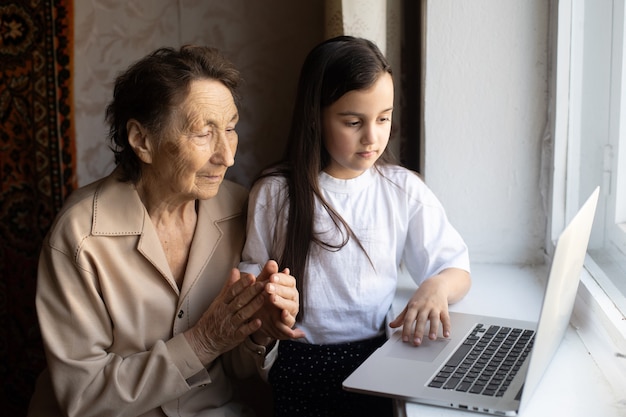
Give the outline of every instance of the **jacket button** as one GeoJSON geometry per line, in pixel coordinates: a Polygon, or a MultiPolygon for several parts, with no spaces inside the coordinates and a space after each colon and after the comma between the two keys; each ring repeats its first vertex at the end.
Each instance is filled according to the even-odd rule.
{"type": "Polygon", "coordinates": [[[184,311],[182,310],[180,310],[177,316],[178,316],[179,319],[183,317],[184,315],[184,311]]]}

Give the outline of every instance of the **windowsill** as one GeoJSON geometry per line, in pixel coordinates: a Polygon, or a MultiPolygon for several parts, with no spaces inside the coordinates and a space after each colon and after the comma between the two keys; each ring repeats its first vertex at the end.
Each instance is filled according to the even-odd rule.
{"type": "Polygon", "coordinates": [[[585,262],[585,266],[593,281],[601,288],[605,294],[611,294],[611,298],[616,305],[618,310],[622,312],[622,315],[626,314],[626,281],[623,279],[626,275],[626,256],[620,253],[619,250],[611,245],[599,249],[589,249],[585,262]]]}
{"type": "MultiPolygon", "coordinates": [[[[606,417],[624,416],[626,412],[626,359],[616,357],[617,346],[623,346],[624,338],[613,342],[614,337],[619,338],[619,333],[614,333],[610,336],[607,327],[614,320],[605,314],[606,304],[594,305],[595,290],[591,284],[596,282],[585,272],[582,277],[571,323],[562,342],[536,391],[521,416],[527,417],[553,415],[567,415],[573,417],[595,415],[606,417]]],[[[469,294],[460,302],[451,306],[450,310],[461,311],[476,314],[495,315],[519,319],[536,321],[539,315],[548,268],[544,265],[531,266],[479,264],[472,266],[473,286],[469,294]]],[[[397,415],[409,417],[427,415],[458,417],[476,415],[475,413],[398,401],[397,415]]],[[[393,312],[400,312],[416,287],[410,277],[402,276],[398,282],[398,290],[392,308],[393,312]]],[[[622,320],[615,327],[624,327],[626,323],[622,320]]]]}
{"type": "Polygon", "coordinates": [[[588,255],[581,276],[581,282],[579,288],[571,322],[591,355],[609,382],[611,386],[620,387],[622,392],[626,391],[626,358],[619,355],[626,355],[626,320],[624,316],[599,285],[594,278],[595,274],[602,273],[588,255]]]}

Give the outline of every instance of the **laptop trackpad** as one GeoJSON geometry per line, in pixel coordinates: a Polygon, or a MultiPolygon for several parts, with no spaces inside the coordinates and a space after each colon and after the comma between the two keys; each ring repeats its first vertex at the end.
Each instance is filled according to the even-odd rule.
{"type": "Polygon", "coordinates": [[[388,356],[389,356],[401,359],[406,359],[424,362],[432,362],[447,345],[450,341],[450,339],[440,338],[433,340],[426,338],[419,347],[415,346],[411,343],[406,342],[402,342],[401,338],[398,339],[388,351],[388,356]]]}

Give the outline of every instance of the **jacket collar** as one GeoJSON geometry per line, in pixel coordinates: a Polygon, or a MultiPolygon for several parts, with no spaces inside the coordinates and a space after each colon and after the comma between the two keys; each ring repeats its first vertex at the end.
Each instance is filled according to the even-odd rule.
{"type": "MultiPolygon", "coordinates": [[[[136,249],[163,275],[175,292],[179,291],[172,274],[160,241],[146,209],[141,200],[134,184],[120,181],[115,171],[103,181],[97,191],[94,198],[94,212],[92,226],[92,234],[97,235],[119,236],[126,235],[141,235],[136,249]]],[[[223,183],[217,195],[213,198],[199,202],[197,223],[189,254],[188,262],[181,292],[183,297],[198,279],[209,263],[215,249],[218,245],[223,233],[219,226],[219,222],[228,218],[241,214],[241,208],[235,208],[227,202],[231,198],[222,198],[231,191],[223,183]]]]}
{"type": "MultiPolygon", "coordinates": [[[[149,218],[147,211],[141,200],[134,184],[119,181],[115,171],[105,179],[96,192],[94,199],[94,214],[92,228],[92,233],[96,235],[120,235],[141,234],[144,230],[146,218],[149,218]]],[[[241,207],[232,207],[228,202],[231,198],[222,198],[232,193],[225,181],[220,187],[218,194],[213,198],[200,201],[198,207],[199,220],[203,219],[209,224],[213,224],[234,216],[241,215],[241,207]]]]}
{"type": "Polygon", "coordinates": [[[142,233],[144,229],[144,223],[148,213],[140,199],[135,187],[132,183],[119,181],[118,176],[115,171],[105,179],[98,188],[94,197],[93,217],[92,226],[92,234],[97,235],[137,235],[142,233]]]}
{"type": "Polygon", "coordinates": [[[117,236],[140,235],[136,248],[160,273],[177,293],[178,288],[170,269],[169,265],[156,231],[133,183],[119,181],[118,171],[113,171],[100,185],[95,193],[93,206],[92,235],[117,236]]]}
{"type": "MultiPolygon", "coordinates": [[[[222,263],[226,260],[214,258],[214,254],[226,232],[221,228],[224,221],[244,215],[246,206],[242,197],[243,188],[226,180],[220,186],[218,193],[215,197],[205,200],[200,200],[198,208],[198,219],[189,257],[188,263],[182,289],[182,295],[186,296],[187,292],[206,269],[211,269],[210,262],[217,262],[222,263]]],[[[228,277],[219,277],[220,280],[228,277]]]]}

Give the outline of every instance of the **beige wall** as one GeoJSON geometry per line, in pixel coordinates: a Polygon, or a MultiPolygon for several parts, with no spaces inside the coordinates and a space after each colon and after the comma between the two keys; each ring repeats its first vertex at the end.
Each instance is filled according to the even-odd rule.
{"type": "Polygon", "coordinates": [[[107,174],[113,167],[113,158],[106,139],[107,130],[103,121],[105,108],[111,96],[112,84],[117,73],[134,61],[160,46],[179,46],[185,43],[202,43],[220,48],[240,69],[246,81],[242,90],[241,122],[238,127],[240,143],[235,166],[229,172],[229,177],[246,186],[259,169],[281,156],[291,115],[291,107],[300,66],[307,52],[324,37],[324,0],[291,1],[287,0],[248,1],[244,0],[150,0],[82,0],[75,2],[75,62],[74,83],[77,149],[77,173],[79,185],[84,185],[107,174]]]}

